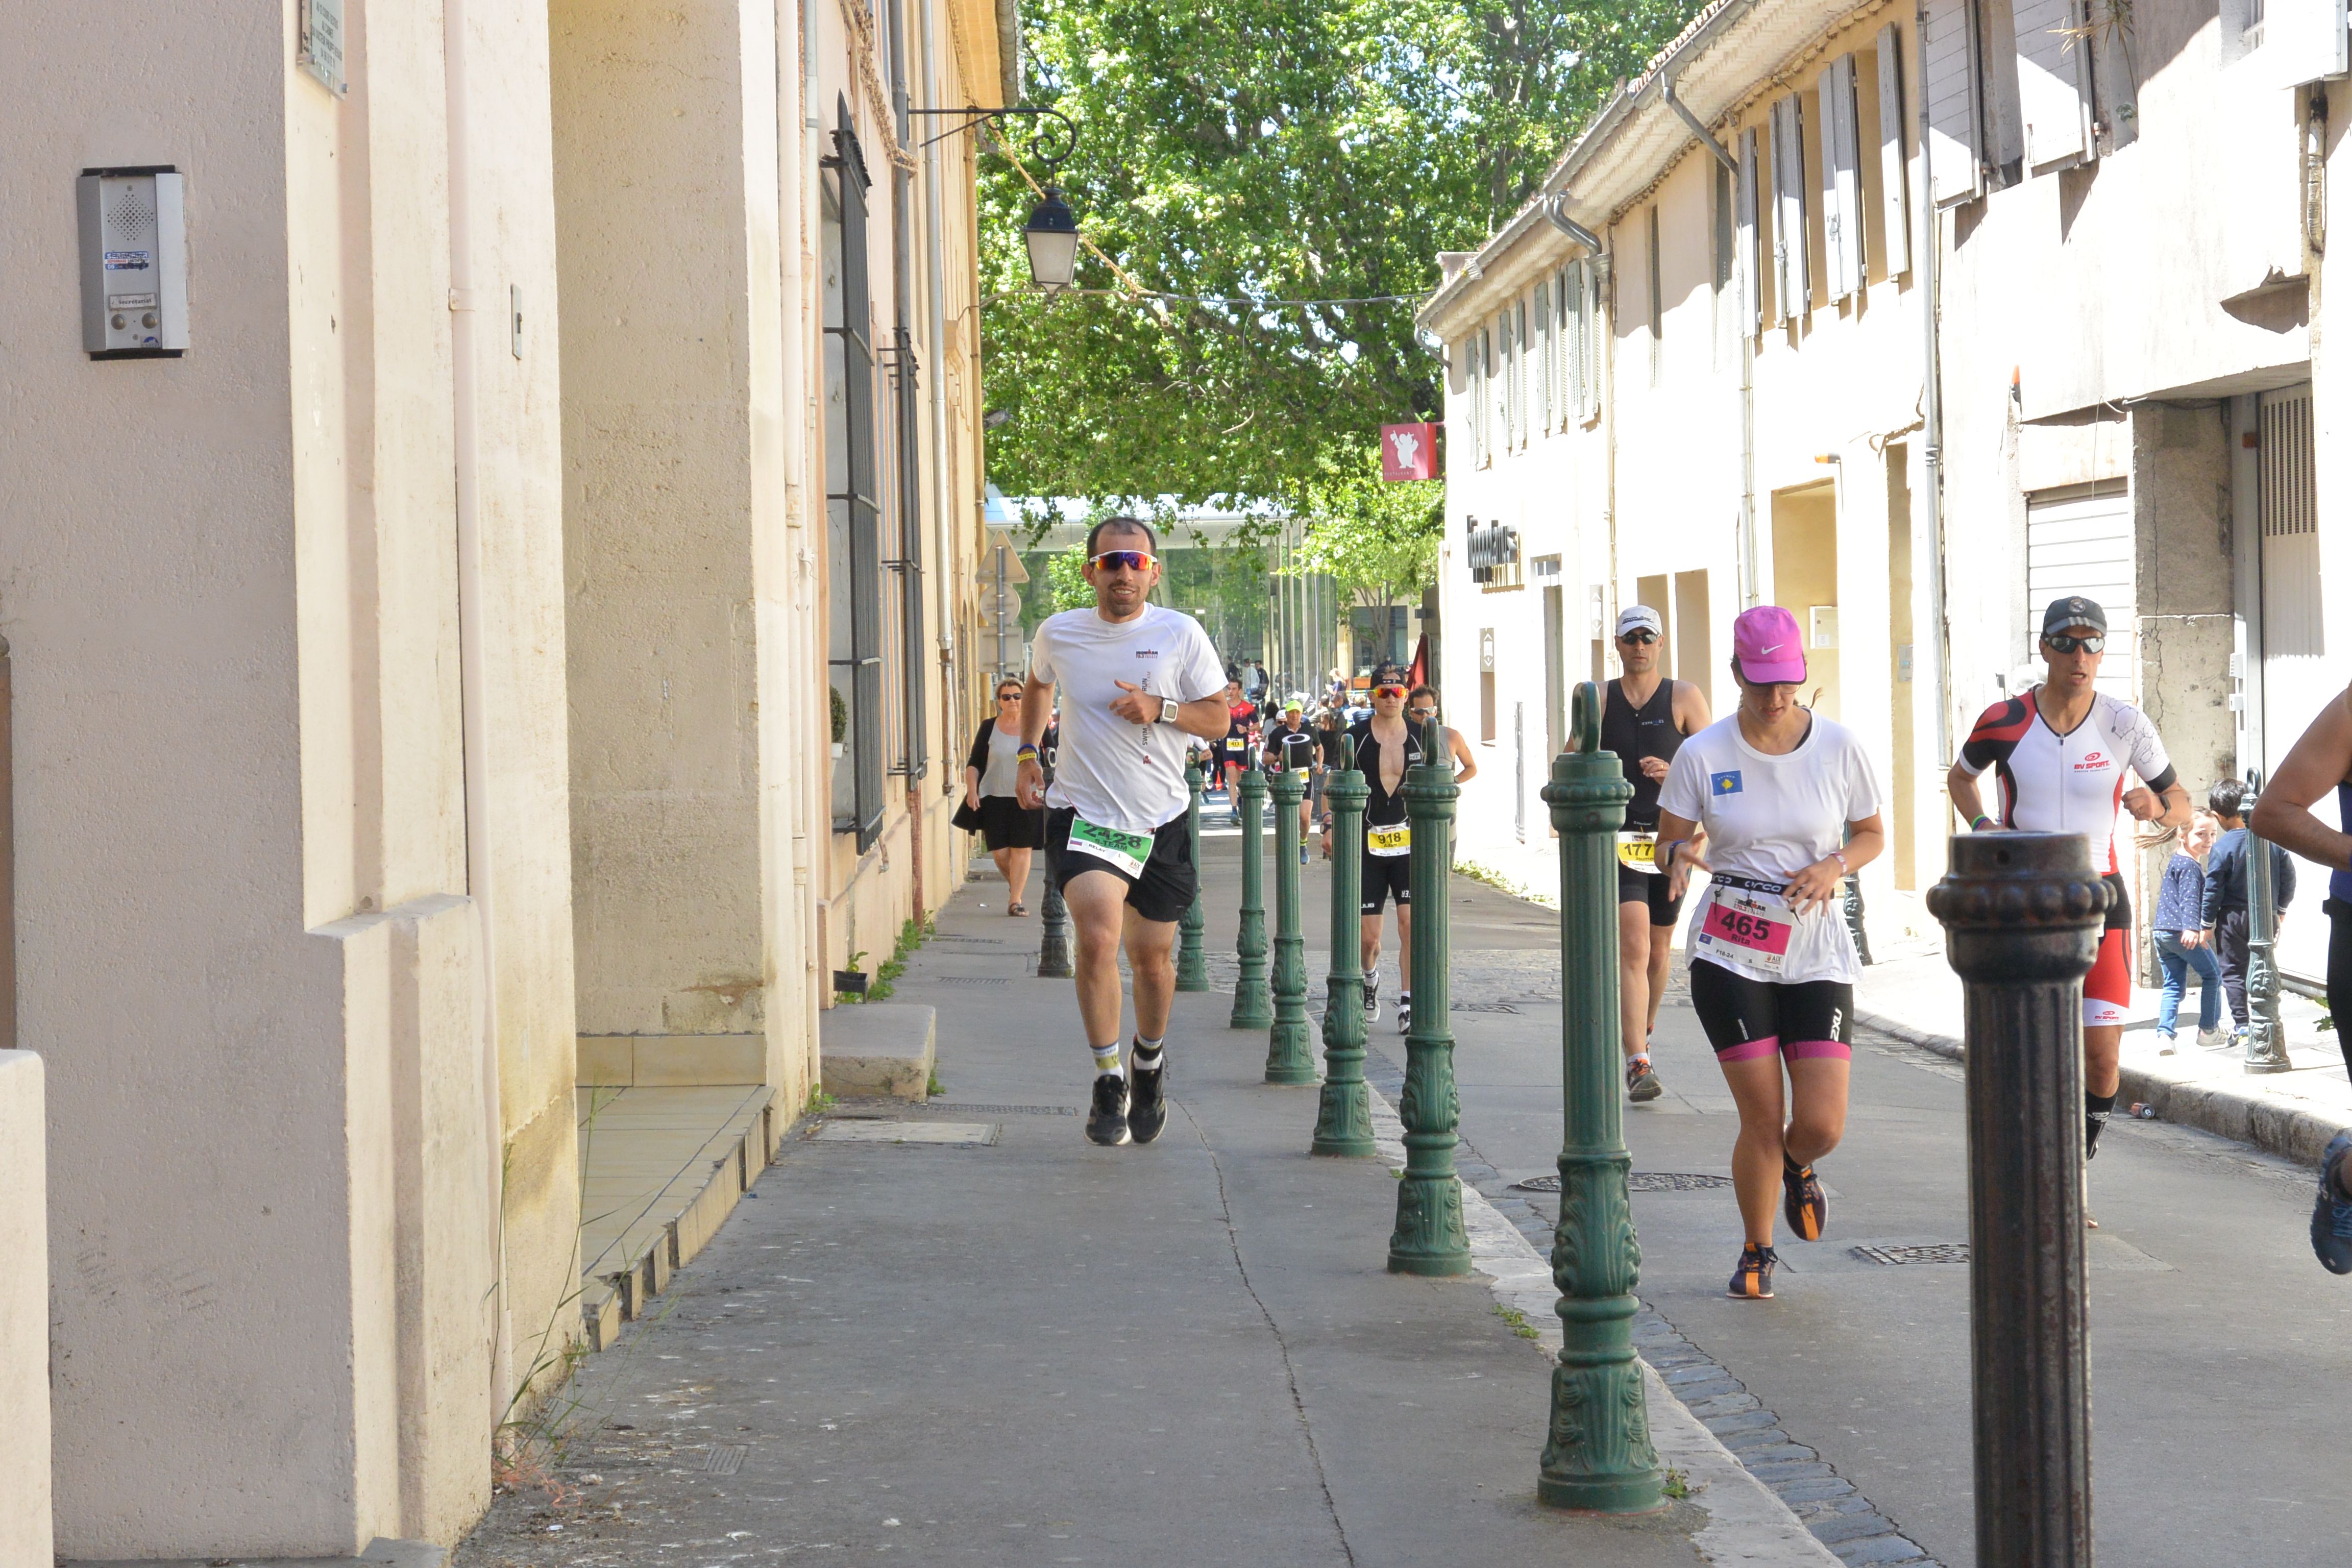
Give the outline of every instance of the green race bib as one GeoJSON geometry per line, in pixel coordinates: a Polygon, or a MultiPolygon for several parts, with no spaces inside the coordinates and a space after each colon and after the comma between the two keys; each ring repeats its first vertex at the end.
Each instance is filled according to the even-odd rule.
{"type": "Polygon", "coordinates": [[[1098,826],[1075,816],[1070,826],[1067,850],[1097,857],[1131,878],[1140,878],[1153,844],[1153,835],[1128,833],[1098,826]]]}

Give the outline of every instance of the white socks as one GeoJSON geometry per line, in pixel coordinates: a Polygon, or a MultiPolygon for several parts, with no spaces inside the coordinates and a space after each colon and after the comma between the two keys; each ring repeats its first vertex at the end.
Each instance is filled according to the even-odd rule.
{"type": "Polygon", "coordinates": [[[1091,1047],[1097,1076],[1124,1076],[1121,1064],[1121,1047],[1115,1041],[1108,1045],[1091,1047]]]}

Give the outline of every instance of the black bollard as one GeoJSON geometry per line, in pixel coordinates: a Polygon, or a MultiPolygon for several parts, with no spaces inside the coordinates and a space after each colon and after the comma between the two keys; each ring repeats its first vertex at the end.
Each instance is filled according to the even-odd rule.
{"type": "Polygon", "coordinates": [[[1073,978],[1075,973],[1071,945],[1070,923],[1057,877],[1058,854],[1049,847],[1040,851],[1045,868],[1045,893],[1041,905],[1041,944],[1036,973],[1037,977],[1073,978]]]}
{"type": "Polygon", "coordinates": [[[2081,835],[1990,832],[1954,837],[1947,877],[1928,892],[1928,908],[1946,928],[1948,962],[1965,983],[1965,1009],[1977,1562],[2003,1568],[2088,1568],[2092,1561],[2089,1397],[2083,1174],[2082,982],[2095,956],[2109,896],[2081,835]]]}

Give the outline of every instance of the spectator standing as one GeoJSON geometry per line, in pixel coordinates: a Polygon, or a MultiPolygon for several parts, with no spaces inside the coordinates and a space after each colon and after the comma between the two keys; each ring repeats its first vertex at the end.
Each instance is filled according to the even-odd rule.
{"type": "Polygon", "coordinates": [[[1024,808],[1016,795],[1023,684],[1010,680],[1000,683],[996,692],[997,714],[981,722],[964,769],[966,789],[963,809],[957,814],[956,825],[980,832],[1008,889],[1007,915],[1026,916],[1025,892],[1034,850],[1042,846],[1045,824],[1044,808],[1024,808]]]}
{"type": "Polygon", "coordinates": [[[2164,979],[2158,1022],[2160,1055],[2174,1054],[2177,1019],[2189,972],[2196,972],[2200,984],[2199,1046],[2210,1048],[2227,1043],[2220,1028],[2222,978],[2213,951],[2202,939],[2202,909],[2205,883],[2204,862],[2219,829],[2210,815],[2200,812],[2186,828],[2164,870],[2151,934],[2164,979]]]}
{"type": "MultiPolygon", "coordinates": [[[[2222,780],[2209,792],[2209,806],[2223,832],[2208,857],[2201,907],[2202,941],[2214,946],[2234,1025],[2233,1037],[2242,1037],[2250,1023],[2245,984],[2251,922],[2248,903],[2248,861],[2255,841],[2242,815],[2249,789],[2238,780],[2222,780]]],[[[2293,859],[2284,847],[2270,845],[2280,922],[2296,889],[2293,859]]]]}

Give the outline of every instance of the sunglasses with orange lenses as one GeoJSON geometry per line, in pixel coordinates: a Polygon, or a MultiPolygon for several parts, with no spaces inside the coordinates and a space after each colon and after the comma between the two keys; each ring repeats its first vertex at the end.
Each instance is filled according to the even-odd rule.
{"type": "Polygon", "coordinates": [[[1098,570],[1122,570],[1139,572],[1150,570],[1158,564],[1156,556],[1148,551],[1129,549],[1100,552],[1089,558],[1089,565],[1098,570]]]}
{"type": "Polygon", "coordinates": [[[1374,698],[1403,698],[1407,692],[1407,689],[1401,685],[1381,685],[1373,687],[1371,694],[1374,698]]]}

